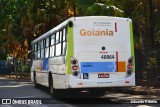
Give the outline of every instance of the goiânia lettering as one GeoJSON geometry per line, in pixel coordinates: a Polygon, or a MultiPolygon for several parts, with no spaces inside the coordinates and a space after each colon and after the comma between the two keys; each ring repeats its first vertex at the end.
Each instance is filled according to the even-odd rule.
{"type": "Polygon", "coordinates": [[[103,30],[97,29],[98,30],[94,29],[89,30],[83,29],[80,30],[80,35],[83,36],[113,36],[114,34],[112,30],[108,30],[108,29],[103,30]]]}

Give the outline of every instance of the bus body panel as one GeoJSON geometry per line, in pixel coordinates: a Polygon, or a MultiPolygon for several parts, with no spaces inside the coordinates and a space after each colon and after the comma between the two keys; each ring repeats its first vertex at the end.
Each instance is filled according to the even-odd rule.
{"type": "Polygon", "coordinates": [[[135,86],[135,63],[134,65],[133,72],[131,76],[127,77],[126,75],[128,60],[132,56],[134,61],[134,52],[133,37],[132,22],[130,19],[122,18],[101,16],[97,17],[89,17],[71,18],[59,25],[35,40],[31,43],[33,44],[40,40],[45,38],[52,33],[56,31],[70,22],[74,22],[72,27],[67,26],[68,31],[67,32],[67,48],[65,56],[59,56],[46,58],[39,60],[33,60],[31,71],[31,77],[33,81],[33,72],[36,72],[37,83],[49,87],[49,72],[53,73],[52,74],[53,82],[53,87],[56,89],[80,88],[108,87],[112,87],[135,86]],[[78,62],[78,67],[80,74],[80,78],[73,76],[72,64],[71,62],[74,57],[78,62]]]}
{"type": "MultiPolygon", "coordinates": [[[[102,88],[109,87],[118,87],[131,86],[135,86],[135,73],[133,73],[130,77],[123,79],[108,79],[110,80],[102,79],[97,79],[97,76],[92,76],[92,78],[95,77],[94,79],[89,79],[91,80],[86,79],[82,81],[81,79],[78,79],[71,75],[69,75],[69,83],[68,88],[93,88],[104,87],[102,88]]],[[[95,74],[91,74],[89,75],[93,75],[95,74]]],[[[84,76],[82,75],[81,75],[82,77],[84,76]]],[[[117,74],[120,75],[122,74],[117,74]]]]}
{"type": "MultiPolygon", "coordinates": [[[[49,87],[49,72],[53,73],[52,74],[53,82],[54,85],[53,85],[55,89],[58,88],[63,89],[67,88],[67,86],[65,71],[66,71],[65,66],[67,66],[63,63],[65,63],[64,60],[64,56],[60,57],[48,58],[50,59],[46,58],[42,59],[44,60],[37,60],[33,61],[33,62],[31,70],[34,71],[35,71],[36,75],[36,80],[38,81],[35,81],[39,84],[49,87]]],[[[33,72],[31,72],[32,78],[33,80],[33,72]]]]}
{"type": "Polygon", "coordinates": [[[55,89],[61,88],[59,89],[65,89],[67,87],[66,83],[67,85],[66,77],[66,73],[64,72],[66,72],[65,57],[63,56],[59,57],[54,57],[49,59],[49,63],[50,61],[49,66],[49,71],[51,71],[53,79],[53,85],[55,89]]]}
{"type": "MultiPolygon", "coordinates": [[[[128,60],[130,57],[134,57],[131,53],[131,45],[130,26],[131,20],[126,19],[124,20],[109,19],[109,21],[106,17],[106,19],[102,18],[97,19],[93,18],[95,19],[78,19],[72,20],[73,22],[73,41],[74,53],[73,57],[77,59],[79,64],[79,68],[81,76],[81,80],[76,79],[75,80],[71,80],[75,78],[72,76],[70,76],[69,86],[75,87],[76,89],[76,85],[72,86],[74,84],[82,84],[82,88],[93,87],[107,87],[112,86],[110,87],[123,86],[134,86],[135,84],[135,74],[133,73],[131,77],[127,78],[126,77],[126,73],[128,60]],[[102,74],[106,75],[110,77],[100,77],[98,76],[102,74]],[[108,57],[108,55],[112,57],[108,58],[103,58],[101,57],[106,56],[108,57]],[[105,50],[102,50],[103,47],[105,47],[105,50]]],[[[81,86],[77,86],[78,89],[81,86]]]]}

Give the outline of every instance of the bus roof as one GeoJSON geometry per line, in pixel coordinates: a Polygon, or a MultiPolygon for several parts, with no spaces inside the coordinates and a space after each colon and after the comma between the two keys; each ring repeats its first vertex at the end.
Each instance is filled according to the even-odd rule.
{"type": "Polygon", "coordinates": [[[129,18],[118,17],[108,16],[85,16],[81,17],[74,17],[67,19],[70,20],[76,20],[74,19],[79,20],[86,20],[90,19],[88,20],[93,19],[99,19],[104,20],[102,19],[107,20],[112,20],[125,21],[131,21],[131,19],[129,18]]]}
{"type": "Polygon", "coordinates": [[[88,20],[94,19],[109,20],[125,21],[130,21],[131,23],[131,19],[129,18],[118,17],[106,16],[84,16],[82,17],[73,17],[68,19],[55,27],[50,30],[39,37],[32,41],[32,44],[38,42],[38,41],[47,37],[53,33],[57,30],[64,26],[69,22],[67,21],[74,20],[86,20],[90,19],[88,20]]]}
{"type": "Polygon", "coordinates": [[[47,32],[40,36],[34,40],[33,39],[32,44],[38,42],[38,41],[47,37],[53,33],[55,33],[53,32],[64,26],[67,24],[67,20],[57,26],[53,28],[47,32]]]}

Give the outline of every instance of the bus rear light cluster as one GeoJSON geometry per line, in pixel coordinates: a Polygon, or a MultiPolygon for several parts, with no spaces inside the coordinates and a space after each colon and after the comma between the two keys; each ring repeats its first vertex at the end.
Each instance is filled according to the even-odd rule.
{"type": "Polygon", "coordinates": [[[128,68],[131,69],[133,68],[133,65],[128,65],[128,68]]]}
{"type": "Polygon", "coordinates": [[[127,70],[128,77],[130,74],[131,76],[132,70],[127,70]]]}
{"type": "Polygon", "coordinates": [[[71,61],[73,65],[77,64],[77,59],[76,61],[75,59],[71,61]]]}
{"type": "Polygon", "coordinates": [[[131,56],[128,60],[128,63],[132,64],[133,62],[133,58],[131,56]]]}
{"type": "Polygon", "coordinates": [[[128,77],[132,75],[133,71],[133,65],[134,67],[133,62],[133,57],[131,57],[128,59],[127,68],[126,77],[128,77]]]}
{"type": "Polygon", "coordinates": [[[80,73],[79,69],[78,60],[75,58],[71,58],[71,62],[72,74],[73,76],[80,79],[80,73]]]}
{"type": "Polygon", "coordinates": [[[72,66],[73,71],[74,70],[78,70],[78,66],[76,65],[74,66],[72,66]]]}
{"type": "Polygon", "coordinates": [[[79,72],[77,71],[73,71],[72,74],[74,76],[78,76],[79,74],[79,72]]]}

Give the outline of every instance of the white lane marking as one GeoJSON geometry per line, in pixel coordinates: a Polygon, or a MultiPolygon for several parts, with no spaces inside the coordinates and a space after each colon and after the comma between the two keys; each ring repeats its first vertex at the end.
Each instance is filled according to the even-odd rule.
{"type": "Polygon", "coordinates": [[[14,106],[8,105],[0,105],[0,107],[12,107],[14,106]]]}
{"type": "Polygon", "coordinates": [[[20,85],[13,85],[1,86],[0,88],[7,88],[10,87],[8,88],[14,87],[18,87],[27,86],[31,86],[31,84],[24,84],[20,85]]]}
{"type": "Polygon", "coordinates": [[[13,97],[16,98],[33,98],[37,96],[24,96],[22,97],[13,97]]]}
{"type": "Polygon", "coordinates": [[[49,107],[46,105],[30,105],[28,106],[35,107],[49,107]]]}

